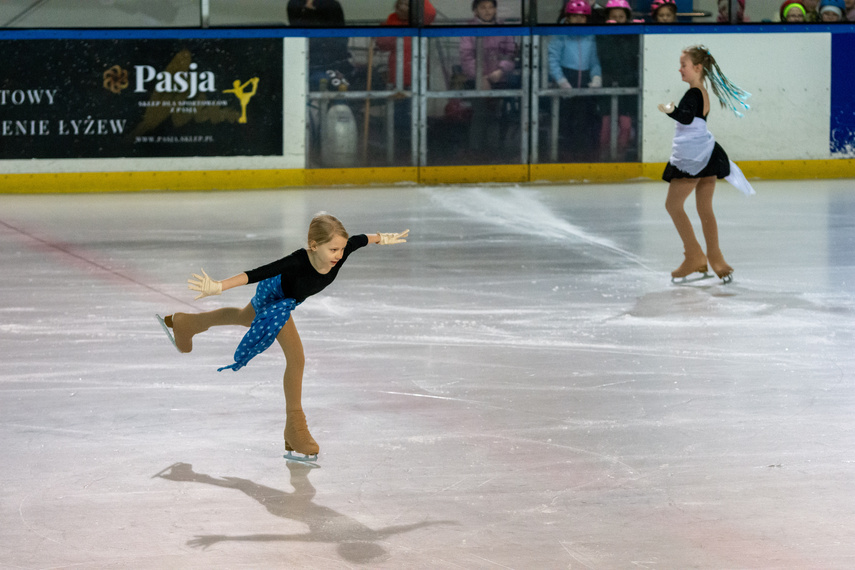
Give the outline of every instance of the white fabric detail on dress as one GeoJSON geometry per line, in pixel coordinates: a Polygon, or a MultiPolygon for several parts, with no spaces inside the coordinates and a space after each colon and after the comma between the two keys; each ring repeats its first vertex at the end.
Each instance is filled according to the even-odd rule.
{"type": "Polygon", "coordinates": [[[739,167],[732,161],[729,161],[730,167],[730,174],[724,179],[747,196],[756,194],[756,192],[748,181],[739,167]]]}
{"type": "Polygon", "coordinates": [[[672,151],[670,159],[671,164],[682,171],[694,176],[700,172],[708,164],[715,145],[715,139],[707,127],[706,121],[696,116],[691,123],[687,125],[677,122],[672,145],[672,151]]]}

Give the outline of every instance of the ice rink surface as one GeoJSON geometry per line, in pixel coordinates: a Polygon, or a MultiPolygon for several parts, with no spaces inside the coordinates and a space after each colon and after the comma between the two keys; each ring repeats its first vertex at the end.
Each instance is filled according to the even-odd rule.
{"type": "Polygon", "coordinates": [[[855,193],[848,181],[755,182],[758,195],[747,199],[723,182],[715,195],[722,247],[736,278],[727,286],[715,279],[688,286],[671,285],[669,272],[682,262],[682,246],[664,208],[665,184],[408,187],[215,193],[0,196],[0,446],[0,569],[120,568],[198,568],[831,569],[855,569],[855,193]],[[196,338],[194,353],[180,356],[168,342],[153,314],[246,305],[254,285],[195,302],[185,280],[201,267],[218,280],[255,267],[303,247],[309,218],[322,209],[339,216],[352,234],[411,229],[407,245],[367,247],[351,256],[334,284],[293,312],[307,357],[303,402],[310,428],[321,449],[319,469],[283,461],[283,357],[276,345],[238,372],[216,370],[231,362],[242,329],[218,328],[196,338]]]}

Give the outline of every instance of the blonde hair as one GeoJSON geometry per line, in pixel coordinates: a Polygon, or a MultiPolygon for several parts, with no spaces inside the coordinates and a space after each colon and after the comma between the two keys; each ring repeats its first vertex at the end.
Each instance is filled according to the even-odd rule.
{"type": "Polygon", "coordinates": [[[335,217],[324,212],[318,212],[312,219],[309,225],[307,241],[309,247],[325,244],[330,241],[336,236],[340,236],[346,239],[350,238],[342,223],[335,217]]]}
{"type": "Polygon", "coordinates": [[[751,108],[745,101],[752,95],[734,84],[724,75],[715,59],[705,45],[697,45],[684,49],[683,53],[687,54],[694,65],[702,65],[702,80],[709,81],[713,91],[719,101],[722,108],[727,107],[739,117],[744,117],[737,107],[747,110],[751,108]]]}

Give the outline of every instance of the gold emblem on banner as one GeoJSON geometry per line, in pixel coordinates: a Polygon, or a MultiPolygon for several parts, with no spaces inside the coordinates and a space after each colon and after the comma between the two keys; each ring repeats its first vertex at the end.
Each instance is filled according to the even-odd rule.
{"type": "Polygon", "coordinates": [[[103,87],[115,94],[119,94],[123,90],[129,86],[128,72],[118,65],[114,65],[105,71],[103,75],[103,87]]]}
{"type": "Polygon", "coordinates": [[[238,122],[243,124],[247,123],[246,110],[250,99],[256,94],[259,81],[259,77],[255,77],[242,84],[239,79],[233,82],[233,88],[222,91],[225,93],[233,93],[238,99],[241,105],[242,112],[238,122]],[[251,84],[252,85],[251,92],[245,92],[244,89],[251,84]]]}

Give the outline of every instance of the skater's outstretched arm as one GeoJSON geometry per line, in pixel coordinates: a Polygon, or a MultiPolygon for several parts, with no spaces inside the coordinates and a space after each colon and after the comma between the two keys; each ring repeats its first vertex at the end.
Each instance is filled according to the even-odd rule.
{"type": "MultiPolygon", "coordinates": [[[[221,281],[217,281],[210,278],[202,268],[201,275],[193,273],[193,278],[188,280],[188,289],[201,293],[195,299],[197,300],[209,296],[220,295],[223,291],[248,284],[249,280],[248,274],[244,272],[221,281]]],[[[409,230],[407,229],[402,232],[392,233],[382,233],[370,234],[366,236],[369,243],[387,245],[405,243],[408,236],[409,230]]]]}
{"type": "Polygon", "coordinates": [[[197,300],[209,296],[219,295],[224,291],[236,287],[248,284],[248,277],[246,273],[242,273],[221,281],[212,280],[202,268],[202,275],[193,274],[193,279],[188,279],[188,289],[201,292],[195,299],[197,300]]]}
{"type": "Polygon", "coordinates": [[[379,233],[367,235],[369,243],[385,245],[403,243],[407,242],[404,238],[408,237],[409,228],[403,232],[395,233],[379,233]]]}

